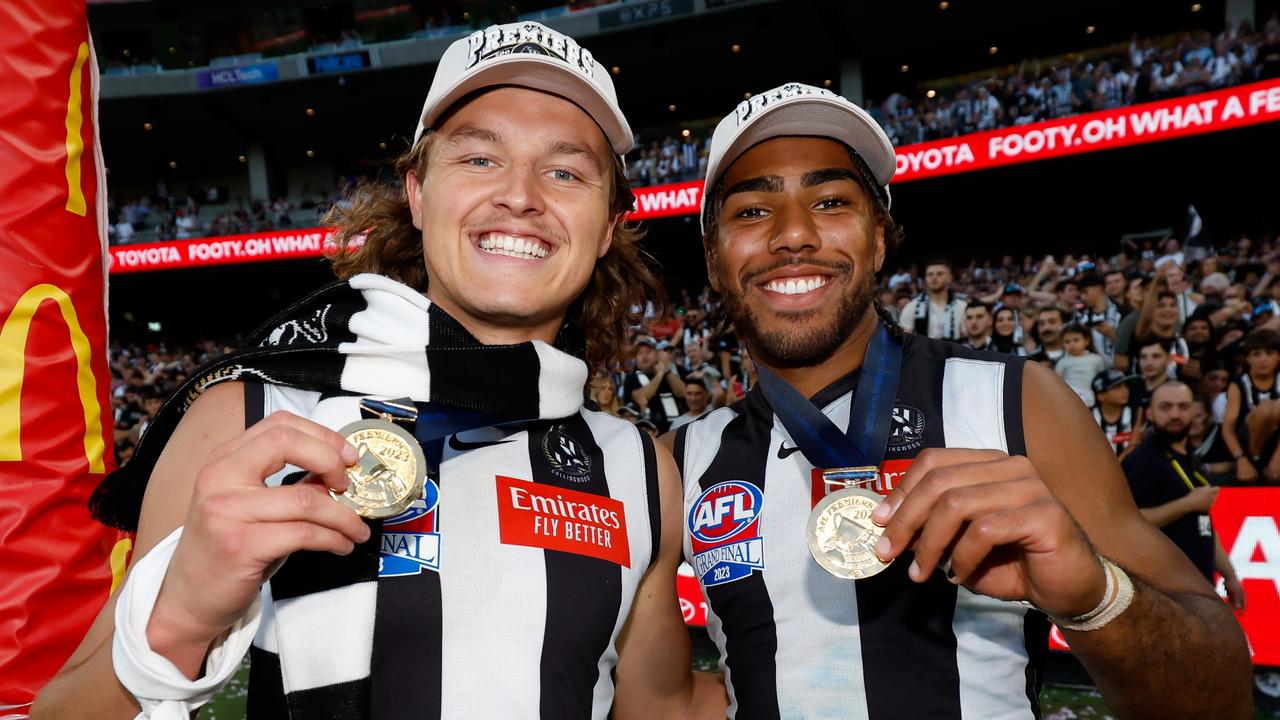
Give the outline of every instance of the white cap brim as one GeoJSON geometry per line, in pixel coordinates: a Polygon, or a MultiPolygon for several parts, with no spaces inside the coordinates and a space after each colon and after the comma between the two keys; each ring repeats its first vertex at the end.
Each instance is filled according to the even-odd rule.
{"type": "Polygon", "coordinates": [[[714,134],[702,202],[701,215],[705,226],[706,199],[718,180],[741,155],[760,143],[774,138],[792,136],[808,136],[834,139],[852,148],[865,162],[876,184],[882,188],[888,201],[888,186],[896,171],[896,153],[885,132],[867,112],[842,97],[829,94],[804,94],[775,101],[763,108],[754,110],[745,120],[739,121],[737,112],[722,120],[714,134]],[[723,149],[716,147],[719,139],[724,143],[723,149]]]}
{"type": "Polygon", "coordinates": [[[428,96],[414,136],[415,144],[426,128],[432,127],[449,108],[469,94],[487,88],[501,86],[518,86],[546,92],[566,99],[576,104],[594,120],[604,133],[615,153],[622,156],[631,149],[634,140],[629,125],[616,104],[602,94],[596,86],[584,76],[567,67],[563,61],[535,54],[515,53],[507,56],[490,60],[476,69],[463,74],[460,79],[437,96],[428,96]]]}

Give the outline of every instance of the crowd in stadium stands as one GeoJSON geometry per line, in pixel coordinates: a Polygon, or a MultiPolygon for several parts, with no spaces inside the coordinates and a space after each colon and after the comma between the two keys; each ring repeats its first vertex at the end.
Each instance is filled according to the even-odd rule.
{"type": "Polygon", "coordinates": [[[661,142],[653,141],[646,146],[638,145],[627,162],[627,176],[633,186],[661,185],[670,183],[701,179],[705,176],[709,153],[709,140],[685,131],[680,138],[668,135],[661,142]]]}
{"type": "MultiPolygon", "coordinates": [[[[956,268],[945,261],[887,271],[876,298],[905,330],[965,344],[981,351],[1016,353],[1054,369],[1088,406],[1121,458],[1151,434],[1144,417],[1154,389],[1174,378],[1189,385],[1196,398],[1190,421],[1191,447],[1206,476],[1218,484],[1280,482],[1280,240],[1242,238],[1215,250],[1199,246],[1183,249],[1175,239],[1129,247],[1113,257],[1067,256],[1061,260],[1006,257],[956,268]]],[[[590,396],[607,410],[663,432],[739,398],[754,385],[754,370],[713,293],[705,287],[700,294],[680,293],[676,316],[652,323],[637,339],[634,360],[612,375],[593,379],[590,396]]]]}
{"type": "MultiPolygon", "coordinates": [[[[1112,257],[1077,255],[1016,258],[1012,255],[955,267],[944,261],[886,268],[876,299],[905,330],[964,344],[983,351],[1014,353],[1053,368],[1087,405],[1121,458],[1134,449],[1149,432],[1143,415],[1155,389],[1173,378],[1188,384],[1195,396],[1190,435],[1195,457],[1215,484],[1280,482],[1280,239],[1243,237],[1217,247],[1183,246],[1174,239],[1130,245],[1112,257]]],[[[628,418],[656,434],[677,427],[717,407],[739,400],[755,383],[755,370],[713,290],[682,290],[673,298],[674,314],[635,328],[634,357],[611,374],[593,378],[585,392],[605,411],[628,418]]],[[[190,348],[113,346],[111,351],[118,454],[125,458],[157,407],[197,366],[232,348],[234,343],[206,341],[190,348]]]]}
{"type": "Polygon", "coordinates": [[[869,109],[898,146],[965,134],[1209,91],[1227,86],[1280,76],[1280,19],[1273,13],[1259,33],[1247,20],[1216,35],[1198,31],[1160,42],[1135,36],[1127,47],[1101,49],[1070,56],[1062,63],[1025,62],[1005,75],[994,75],[916,100],[897,92],[869,109]]]}
{"type": "Polygon", "coordinates": [[[337,178],[337,190],[327,193],[314,192],[306,185],[297,201],[281,196],[272,201],[239,198],[228,201],[226,189],[212,186],[202,190],[192,188],[183,196],[172,195],[162,181],[152,196],[132,196],[121,206],[113,195],[108,197],[108,242],[113,245],[249,233],[297,227],[316,227],[330,208],[346,202],[350,189],[369,181],[367,176],[337,178]]]}
{"type": "MultiPolygon", "coordinates": [[[[919,102],[897,92],[879,104],[868,101],[868,109],[898,146],[974,132],[1112,108],[1280,76],[1280,18],[1274,13],[1259,32],[1246,22],[1215,35],[1206,31],[1155,40],[1135,36],[1129,45],[1082,52],[1068,63],[1029,61],[1003,75],[966,83],[919,102]]],[[[272,201],[237,199],[230,204],[218,188],[189,192],[185,198],[174,198],[160,183],[154,196],[132,198],[121,208],[111,200],[109,238],[113,244],[231,234],[318,224],[325,211],[344,197],[343,191],[361,182],[361,178],[340,178],[337,192],[319,195],[304,187],[300,196],[272,201]]],[[[684,130],[655,139],[642,132],[625,166],[630,183],[639,187],[702,179],[706,170],[709,140],[700,133],[684,130]]],[[[338,43],[358,43],[358,36],[344,32],[338,43]]]]}
{"type": "Polygon", "coordinates": [[[218,341],[203,340],[188,347],[170,347],[163,343],[145,346],[112,343],[109,350],[115,446],[117,461],[122,463],[131,458],[139,438],[163,404],[196,368],[235,349],[233,345],[218,341]]]}

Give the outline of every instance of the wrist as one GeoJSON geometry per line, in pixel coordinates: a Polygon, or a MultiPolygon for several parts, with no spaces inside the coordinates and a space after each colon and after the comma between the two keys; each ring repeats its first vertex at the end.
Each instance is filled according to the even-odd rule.
{"type": "Polygon", "coordinates": [[[1102,558],[1095,553],[1090,552],[1092,564],[1088,574],[1089,580],[1078,584],[1079,593],[1071,598],[1064,598],[1061,606],[1041,608],[1052,618],[1072,618],[1086,615],[1105,603],[1112,584],[1110,580],[1102,558]]]}
{"type": "Polygon", "coordinates": [[[162,585],[145,630],[147,643],[154,652],[166,658],[190,679],[196,679],[200,676],[208,649],[225,629],[209,627],[200,622],[187,611],[175,608],[172,602],[166,602],[166,595],[171,592],[167,585],[162,585]]]}
{"type": "Polygon", "coordinates": [[[1101,629],[1127,610],[1133,600],[1135,589],[1132,581],[1124,570],[1114,563],[1098,555],[1097,557],[1105,577],[1106,586],[1101,601],[1092,609],[1082,614],[1073,616],[1061,616],[1048,613],[1050,618],[1060,629],[1078,632],[1087,632],[1101,629]]]}

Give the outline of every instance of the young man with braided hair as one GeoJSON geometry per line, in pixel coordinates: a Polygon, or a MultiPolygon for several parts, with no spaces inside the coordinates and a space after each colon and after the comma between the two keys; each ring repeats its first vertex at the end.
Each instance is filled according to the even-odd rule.
{"type": "Polygon", "coordinates": [[[753,96],[719,124],[712,139],[702,223],[708,273],[757,367],[759,383],[741,403],[713,412],[668,436],[685,482],[685,552],[707,595],[711,633],[720,650],[733,717],[1035,718],[1049,618],[1055,619],[1115,713],[1123,717],[1247,717],[1251,710],[1249,659],[1243,636],[1227,608],[1189,562],[1134,507],[1113,452],[1074,393],[1051,371],[1035,363],[896,331],[873,302],[876,275],[902,235],[889,210],[896,155],[886,135],[861,108],[826,90],[792,83],[753,96]]]}
{"type": "Polygon", "coordinates": [[[272,718],[516,718],[685,717],[695,712],[689,650],[674,591],[681,513],[678,478],[669,454],[625,421],[581,408],[589,365],[598,372],[621,354],[632,309],[660,299],[633,232],[622,224],[632,202],[620,161],[633,142],[607,72],[576,41],[527,21],[480,31],[449,46],[438,67],[410,150],[395,163],[404,188],[368,188],[335,220],[343,250],[335,264],[342,281],[319,291],[258,331],[254,348],[205,368],[156,421],[131,465],[105,484],[95,500],[100,517],[138,529],[137,552],[122,590],[112,597],[82,645],[36,703],[32,718],[185,718],[229,678],[252,641],[249,716],[272,718]]]}

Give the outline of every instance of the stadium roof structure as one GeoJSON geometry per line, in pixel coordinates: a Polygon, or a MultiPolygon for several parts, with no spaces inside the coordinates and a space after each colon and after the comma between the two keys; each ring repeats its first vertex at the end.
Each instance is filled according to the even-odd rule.
{"type": "MultiPolygon", "coordinates": [[[[1136,28],[1151,34],[1221,24],[1222,0],[1205,3],[1199,12],[1165,0],[1027,3],[1014,0],[865,2],[823,0],[674,0],[618,4],[542,17],[541,21],[575,35],[615,72],[620,104],[636,129],[706,125],[732,109],[747,94],[794,80],[832,88],[862,101],[964,73],[994,72],[1027,57],[1044,57],[1126,40],[1136,28]],[[673,11],[646,14],[650,5],[673,11]]],[[[454,37],[428,37],[271,57],[253,57],[236,64],[125,75],[103,68],[101,126],[113,182],[154,182],[155,177],[243,173],[241,157],[260,145],[273,175],[298,165],[324,164],[339,168],[377,168],[404,147],[439,55],[454,37]]],[[[119,54],[121,43],[140,42],[172,47],[180,58],[187,50],[182,40],[252,15],[262,3],[232,0],[221,3],[132,3],[91,7],[91,23],[100,57],[119,54]]]]}

